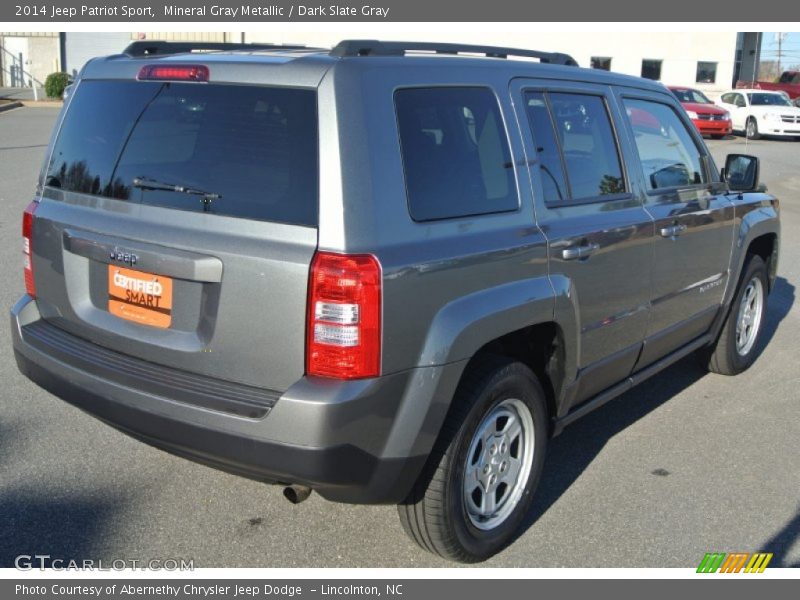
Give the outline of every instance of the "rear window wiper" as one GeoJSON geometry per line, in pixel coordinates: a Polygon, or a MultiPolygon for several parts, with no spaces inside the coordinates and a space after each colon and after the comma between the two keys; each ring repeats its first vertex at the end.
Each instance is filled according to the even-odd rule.
{"type": "Polygon", "coordinates": [[[168,191],[187,194],[191,195],[200,196],[204,206],[204,210],[209,210],[210,204],[216,200],[222,199],[222,195],[195,188],[163,182],[142,176],[133,178],[132,187],[144,190],[149,190],[168,191]]]}

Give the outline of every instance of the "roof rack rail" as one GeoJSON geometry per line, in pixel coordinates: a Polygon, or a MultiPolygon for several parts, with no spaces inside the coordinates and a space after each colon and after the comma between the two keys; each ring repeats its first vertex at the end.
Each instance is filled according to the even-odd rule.
{"type": "Polygon", "coordinates": [[[158,40],[133,42],[126,47],[122,53],[133,57],[157,55],[165,55],[191,52],[197,50],[215,50],[219,51],[242,50],[258,51],[263,50],[287,50],[310,49],[306,46],[300,45],[287,45],[252,43],[203,42],[172,42],[158,40]]]}
{"type": "Polygon", "coordinates": [[[507,58],[511,56],[531,58],[537,58],[544,63],[574,66],[579,65],[569,54],[504,47],[445,43],[411,42],[368,40],[346,40],[341,42],[331,50],[330,55],[340,57],[395,56],[401,56],[408,52],[430,52],[438,54],[449,54],[454,55],[462,53],[481,54],[493,58],[507,58]]]}

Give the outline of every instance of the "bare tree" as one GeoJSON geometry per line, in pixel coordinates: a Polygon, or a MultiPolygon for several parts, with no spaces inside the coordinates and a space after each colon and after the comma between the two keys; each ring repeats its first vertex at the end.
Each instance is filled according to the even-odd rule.
{"type": "Polygon", "coordinates": [[[779,64],[777,60],[762,60],[759,64],[759,80],[773,82],[777,81],[781,74],[779,70],[779,64]]]}

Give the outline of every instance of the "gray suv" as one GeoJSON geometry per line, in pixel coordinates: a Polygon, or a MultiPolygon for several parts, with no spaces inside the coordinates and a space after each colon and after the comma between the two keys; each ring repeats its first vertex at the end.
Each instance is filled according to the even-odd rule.
{"type": "Polygon", "coordinates": [[[657,82],[577,67],[567,55],[507,48],[368,41],[345,41],[331,50],[286,46],[136,42],[120,55],[92,60],[77,78],[57,124],[35,193],[23,219],[26,293],[12,309],[13,346],[20,370],[38,385],[115,427],[161,449],[247,477],[284,486],[288,499],[301,502],[312,490],[335,502],[397,504],[405,530],[422,548],[464,563],[485,559],[510,542],[529,508],[543,468],[548,439],[573,421],[692,352],[714,372],[733,375],[753,364],[778,261],[779,205],[758,182],[758,159],[732,154],[721,173],[676,98],[657,82]]]}

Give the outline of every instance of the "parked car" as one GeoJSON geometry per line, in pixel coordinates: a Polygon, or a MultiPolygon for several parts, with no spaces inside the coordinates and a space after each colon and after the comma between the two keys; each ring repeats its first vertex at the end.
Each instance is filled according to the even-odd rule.
{"type": "Polygon", "coordinates": [[[541,477],[549,439],[572,422],[693,352],[713,372],[734,376],[754,364],[778,261],[779,201],[759,187],[757,157],[730,155],[722,175],[684,109],[663,86],[645,79],[580,68],[564,54],[494,47],[364,40],[343,42],[329,50],[260,45],[135,42],[122,55],[92,60],[84,67],[56,125],[34,198],[23,214],[25,291],[11,313],[13,347],[20,371],[47,390],[135,438],[170,452],[247,477],[284,486],[287,499],[301,502],[313,489],[330,501],[397,504],[404,529],[422,548],[459,562],[482,561],[511,542],[526,517],[541,477]]]}
{"type": "Polygon", "coordinates": [[[783,72],[777,82],[761,81],[747,81],[741,80],[736,82],[736,89],[756,89],[770,91],[783,91],[788,95],[790,100],[800,98],[800,71],[793,70],[789,70],[783,72]]]}
{"type": "Polygon", "coordinates": [[[782,92],[765,91],[754,89],[735,89],[722,94],[717,102],[717,105],[731,113],[733,129],[744,133],[748,139],[757,139],[762,136],[791,137],[800,136],[800,108],[792,105],[782,92]]]}
{"type": "Polygon", "coordinates": [[[732,133],[732,127],[729,112],[718,107],[700,91],[695,89],[682,87],[668,87],[682,105],[697,129],[701,134],[708,135],[715,139],[720,139],[732,133]]]}

